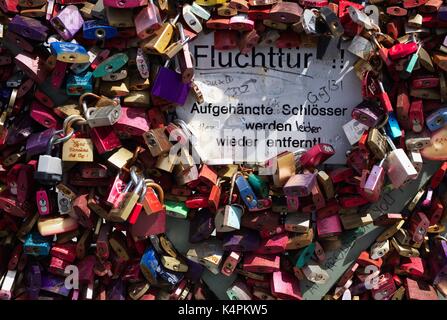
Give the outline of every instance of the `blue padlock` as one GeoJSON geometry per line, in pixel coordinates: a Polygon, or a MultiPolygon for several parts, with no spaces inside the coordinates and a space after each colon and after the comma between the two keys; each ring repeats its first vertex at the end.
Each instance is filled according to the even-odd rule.
{"type": "Polygon", "coordinates": [[[36,232],[32,232],[34,233],[30,233],[26,236],[23,248],[25,254],[35,256],[48,256],[50,252],[51,247],[51,243],[50,240],[42,236],[38,233],[36,232]]]}
{"type": "Polygon", "coordinates": [[[164,280],[173,285],[175,285],[177,284],[183,279],[184,275],[183,273],[175,272],[168,270],[162,266],[160,265],[159,265],[156,270],[159,276],[164,280]]]}
{"type": "Polygon", "coordinates": [[[394,112],[392,112],[388,114],[388,121],[386,125],[386,129],[388,136],[389,136],[393,139],[397,139],[397,138],[401,137],[402,133],[399,124],[395,115],[394,112]]]}
{"type": "Polygon", "coordinates": [[[93,88],[93,75],[91,71],[85,73],[77,75],[78,74],[71,74],[68,78],[66,84],[66,89],[67,95],[72,96],[79,96],[83,94],[88,92],[92,92],[93,88]]]}
{"type": "Polygon", "coordinates": [[[258,204],[257,198],[251,187],[247,181],[242,175],[238,174],[236,178],[235,183],[239,191],[241,199],[242,199],[245,204],[248,208],[248,209],[252,209],[257,208],[258,204]]]}
{"type": "Polygon", "coordinates": [[[85,48],[79,44],[68,42],[52,42],[50,45],[51,53],[56,56],[57,60],[67,63],[85,63],[89,62],[89,56],[85,48]]]}
{"type": "Polygon", "coordinates": [[[140,267],[141,271],[146,279],[150,282],[149,283],[153,284],[157,282],[157,276],[158,278],[157,270],[159,266],[159,262],[156,255],[155,251],[151,248],[148,248],[145,252],[141,258],[140,263],[140,267]]]}
{"type": "Polygon", "coordinates": [[[114,27],[108,25],[106,21],[100,20],[91,20],[89,21],[85,21],[83,25],[83,38],[90,40],[105,40],[113,38],[118,35],[118,30],[114,27]]]}
{"type": "Polygon", "coordinates": [[[428,116],[426,118],[426,124],[429,130],[433,132],[445,126],[447,119],[447,108],[442,108],[435,111],[428,116]]]}

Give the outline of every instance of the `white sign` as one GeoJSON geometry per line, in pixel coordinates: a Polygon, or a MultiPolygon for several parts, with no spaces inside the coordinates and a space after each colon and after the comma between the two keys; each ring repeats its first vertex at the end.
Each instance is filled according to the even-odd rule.
{"type": "Polygon", "coordinates": [[[214,48],[214,38],[212,33],[198,38],[189,46],[196,63],[195,81],[203,93],[205,103],[199,105],[191,95],[184,107],[177,108],[177,115],[188,124],[198,143],[197,152],[204,162],[210,164],[226,164],[236,162],[259,163],[271,158],[284,150],[295,151],[301,148],[309,148],[318,143],[329,143],[335,148],[336,154],[327,163],[341,164],[346,162],[345,152],[350,148],[350,144],[343,131],[343,125],[351,120],[351,110],[362,101],[360,80],[356,77],[353,66],[357,58],[345,50],[330,49],[325,60],[316,60],[316,48],[290,49],[266,48],[256,47],[248,54],[241,54],[239,50],[219,51],[214,48]]]}

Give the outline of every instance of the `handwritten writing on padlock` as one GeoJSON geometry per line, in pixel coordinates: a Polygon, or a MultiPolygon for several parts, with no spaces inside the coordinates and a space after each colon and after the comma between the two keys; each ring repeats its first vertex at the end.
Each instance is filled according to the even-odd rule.
{"type": "Polygon", "coordinates": [[[91,140],[92,139],[77,138],[71,139],[64,143],[63,147],[62,156],[62,160],[65,161],[89,162],[93,162],[93,144],[91,140]]]}

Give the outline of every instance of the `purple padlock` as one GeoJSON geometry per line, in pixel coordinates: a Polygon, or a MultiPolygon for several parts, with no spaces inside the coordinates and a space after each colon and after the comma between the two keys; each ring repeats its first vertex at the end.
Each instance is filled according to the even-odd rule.
{"type": "Polygon", "coordinates": [[[223,250],[226,251],[240,251],[238,252],[254,251],[258,249],[260,245],[261,240],[258,232],[251,230],[245,229],[247,230],[239,230],[236,232],[226,234],[223,240],[223,250]]]}
{"type": "Polygon", "coordinates": [[[33,132],[34,131],[33,126],[33,122],[34,122],[29,115],[25,115],[25,116],[19,119],[16,119],[19,121],[14,121],[15,123],[13,128],[8,133],[7,141],[7,145],[13,145],[24,142],[27,138],[28,139],[33,132]]]}
{"type": "Polygon", "coordinates": [[[26,17],[24,16],[16,15],[11,21],[8,26],[8,30],[16,33],[23,36],[23,37],[41,42],[45,41],[47,37],[48,28],[42,24],[40,21],[33,18],[26,17]]]}
{"type": "Polygon", "coordinates": [[[201,264],[193,261],[189,259],[185,259],[186,263],[188,266],[188,270],[185,274],[185,279],[191,280],[194,284],[195,283],[199,282],[205,269],[205,267],[201,264]]]}
{"type": "Polygon", "coordinates": [[[203,209],[199,211],[201,212],[197,212],[190,222],[189,235],[189,242],[193,243],[197,243],[205,240],[209,238],[214,230],[215,229],[214,216],[208,209],[203,209]]]}
{"type": "Polygon", "coordinates": [[[96,261],[96,257],[92,255],[88,255],[90,256],[87,256],[78,263],[77,266],[79,270],[79,282],[82,283],[93,283],[94,277],[94,268],[96,261]]]}
{"type": "Polygon", "coordinates": [[[56,276],[52,274],[45,274],[43,275],[42,276],[42,283],[41,290],[44,291],[64,296],[64,297],[68,297],[70,293],[71,289],[67,288],[65,285],[65,277],[56,276]]]}
{"type": "Polygon", "coordinates": [[[182,75],[166,67],[161,67],[156,77],[152,90],[152,95],[156,97],[160,98],[169,102],[183,106],[185,103],[189,93],[190,89],[190,84],[184,84],[182,81],[182,75]]]}
{"type": "Polygon", "coordinates": [[[49,141],[54,134],[55,133],[55,129],[54,128],[50,128],[46,130],[38,133],[34,133],[30,136],[28,140],[27,139],[26,148],[27,156],[31,157],[32,156],[39,154],[45,153],[47,149],[49,141]]]}
{"type": "Polygon", "coordinates": [[[447,6],[441,6],[438,11],[437,14],[437,19],[440,21],[447,21],[447,6]]]}
{"type": "Polygon", "coordinates": [[[28,296],[31,300],[36,300],[38,299],[42,284],[42,278],[41,269],[39,264],[34,262],[27,268],[26,277],[26,289],[28,296]]]}
{"type": "Polygon", "coordinates": [[[107,300],[125,300],[124,288],[124,284],[121,278],[119,278],[114,284],[112,288],[108,293],[107,300]]]}
{"type": "Polygon", "coordinates": [[[355,285],[350,287],[349,290],[351,291],[351,295],[353,296],[360,295],[366,292],[367,290],[364,282],[361,282],[355,285]]]}
{"type": "Polygon", "coordinates": [[[73,5],[69,5],[62,10],[50,21],[52,25],[55,29],[61,36],[65,41],[70,41],[75,35],[83,26],[84,21],[77,7],[73,5]]]}

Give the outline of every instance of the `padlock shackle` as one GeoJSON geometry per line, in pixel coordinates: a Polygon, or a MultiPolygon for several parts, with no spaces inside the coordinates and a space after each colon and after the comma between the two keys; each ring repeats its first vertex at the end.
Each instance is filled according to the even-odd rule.
{"type": "Polygon", "coordinates": [[[164,192],[162,188],[159,184],[152,182],[154,181],[150,179],[146,179],[145,182],[147,188],[151,188],[156,190],[156,192],[161,203],[164,203],[164,192]]]}
{"type": "Polygon", "coordinates": [[[234,187],[236,179],[240,176],[244,177],[243,176],[243,174],[239,171],[237,171],[233,176],[231,180],[230,191],[229,196],[228,205],[231,205],[232,197],[232,196],[234,192],[234,187]]]}

